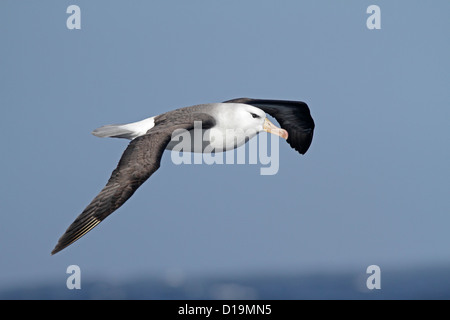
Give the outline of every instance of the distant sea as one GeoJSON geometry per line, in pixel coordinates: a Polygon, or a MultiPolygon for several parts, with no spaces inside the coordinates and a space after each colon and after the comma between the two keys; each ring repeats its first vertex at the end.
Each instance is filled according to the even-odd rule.
{"type": "Polygon", "coordinates": [[[0,289],[0,300],[36,299],[51,300],[81,299],[85,300],[100,299],[128,299],[183,300],[291,300],[354,299],[372,300],[376,299],[395,300],[430,299],[446,300],[450,298],[450,267],[440,267],[438,268],[425,268],[405,271],[383,272],[380,279],[381,288],[369,290],[366,284],[368,274],[340,273],[282,274],[265,274],[242,276],[215,276],[187,278],[172,282],[163,279],[148,277],[144,277],[122,282],[104,280],[100,281],[93,281],[83,280],[81,289],[68,290],[64,283],[53,284],[45,283],[29,286],[0,289]]]}

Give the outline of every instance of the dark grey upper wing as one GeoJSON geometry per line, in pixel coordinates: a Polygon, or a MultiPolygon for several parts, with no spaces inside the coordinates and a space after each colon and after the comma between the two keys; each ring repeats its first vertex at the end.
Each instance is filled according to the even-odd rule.
{"type": "Polygon", "coordinates": [[[205,129],[212,127],[215,123],[213,118],[206,114],[200,113],[196,113],[168,122],[164,125],[156,126],[150,130],[146,135],[138,137],[130,142],[127,148],[124,152],[117,166],[106,185],[101,191],[69,227],[59,240],[52,252],[53,255],[65,248],[80,238],[92,229],[129,199],[138,188],[159,168],[162,155],[168,143],[170,142],[172,133],[178,129],[190,130],[194,128],[194,121],[202,121],[202,127],[205,129]]]}
{"type": "Polygon", "coordinates": [[[312,141],[315,124],[312,118],[307,104],[303,102],[299,101],[273,100],[242,98],[236,99],[225,101],[225,103],[242,103],[251,105],[261,109],[276,119],[280,124],[282,128],[288,131],[289,136],[287,141],[291,146],[301,154],[305,154],[310,146],[312,141]]]}

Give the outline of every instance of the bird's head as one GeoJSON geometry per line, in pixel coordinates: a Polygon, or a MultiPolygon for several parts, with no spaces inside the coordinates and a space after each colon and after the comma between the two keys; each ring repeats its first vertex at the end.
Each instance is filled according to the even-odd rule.
{"type": "Polygon", "coordinates": [[[258,133],[264,131],[273,134],[277,135],[285,139],[289,138],[288,137],[288,132],[285,130],[276,126],[266,117],[266,113],[262,110],[256,107],[250,105],[244,104],[236,104],[239,106],[235,109],[234,116],[238,120],[234,123],[239,123],[242,130],[247,131],[255,130],[257,134],[258,133]]]}

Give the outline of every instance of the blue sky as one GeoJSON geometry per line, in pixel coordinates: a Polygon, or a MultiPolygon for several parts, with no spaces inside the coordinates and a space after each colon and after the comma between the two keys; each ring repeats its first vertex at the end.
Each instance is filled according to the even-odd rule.
{"type": "Polygon", "coordinates": [[[233,274],[263,272],[297,272],[353,270],[358,272],[375,263],[383,270],[449,264],[450,184],[450,91],[449,1],[435,1],[433,7],[421,1],[285,1],[281,4],[275,1],[132,1],[1,1],[0,6],[0,89],[2,153],[0,195],[0,288],[50,281],[65,283],[67,265],[79,264],[84,278],[127,279],[142,275],[163,277],[174,272],[188,277],[193,274],[233,274]],[[101,125],[136,121],[183,106],[242,97],[307,101],[317,126],[309,152],[303,157],[280,140],[280,170],[275,176],[259,176],[259,165],[174,165],[166,152],[161,167],[126,204],[78,242],[53,257],[50,252],[66,228],[103,187],[128,143],[124,140],[96,138],[89,133],[101,125]],[[81,8],[81,30],[66,29],[66,8],[73,3],[81,8]],[[367,6],[377,4],[381,10],[381,30],[370,30],[366,28],[367,6]]]}

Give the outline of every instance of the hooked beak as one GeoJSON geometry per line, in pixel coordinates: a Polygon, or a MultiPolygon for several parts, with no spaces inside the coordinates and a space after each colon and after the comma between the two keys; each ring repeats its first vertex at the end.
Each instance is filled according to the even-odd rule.
{"type": "Polygon", "coordinates": [[[271,133],[279,136],[285,139],[289,138],[288,137],[288,132],[285,130],[276,126],[272,123],[266,118],[265,119],[263,127],[263,130],[269,133],[271,133]]]}

